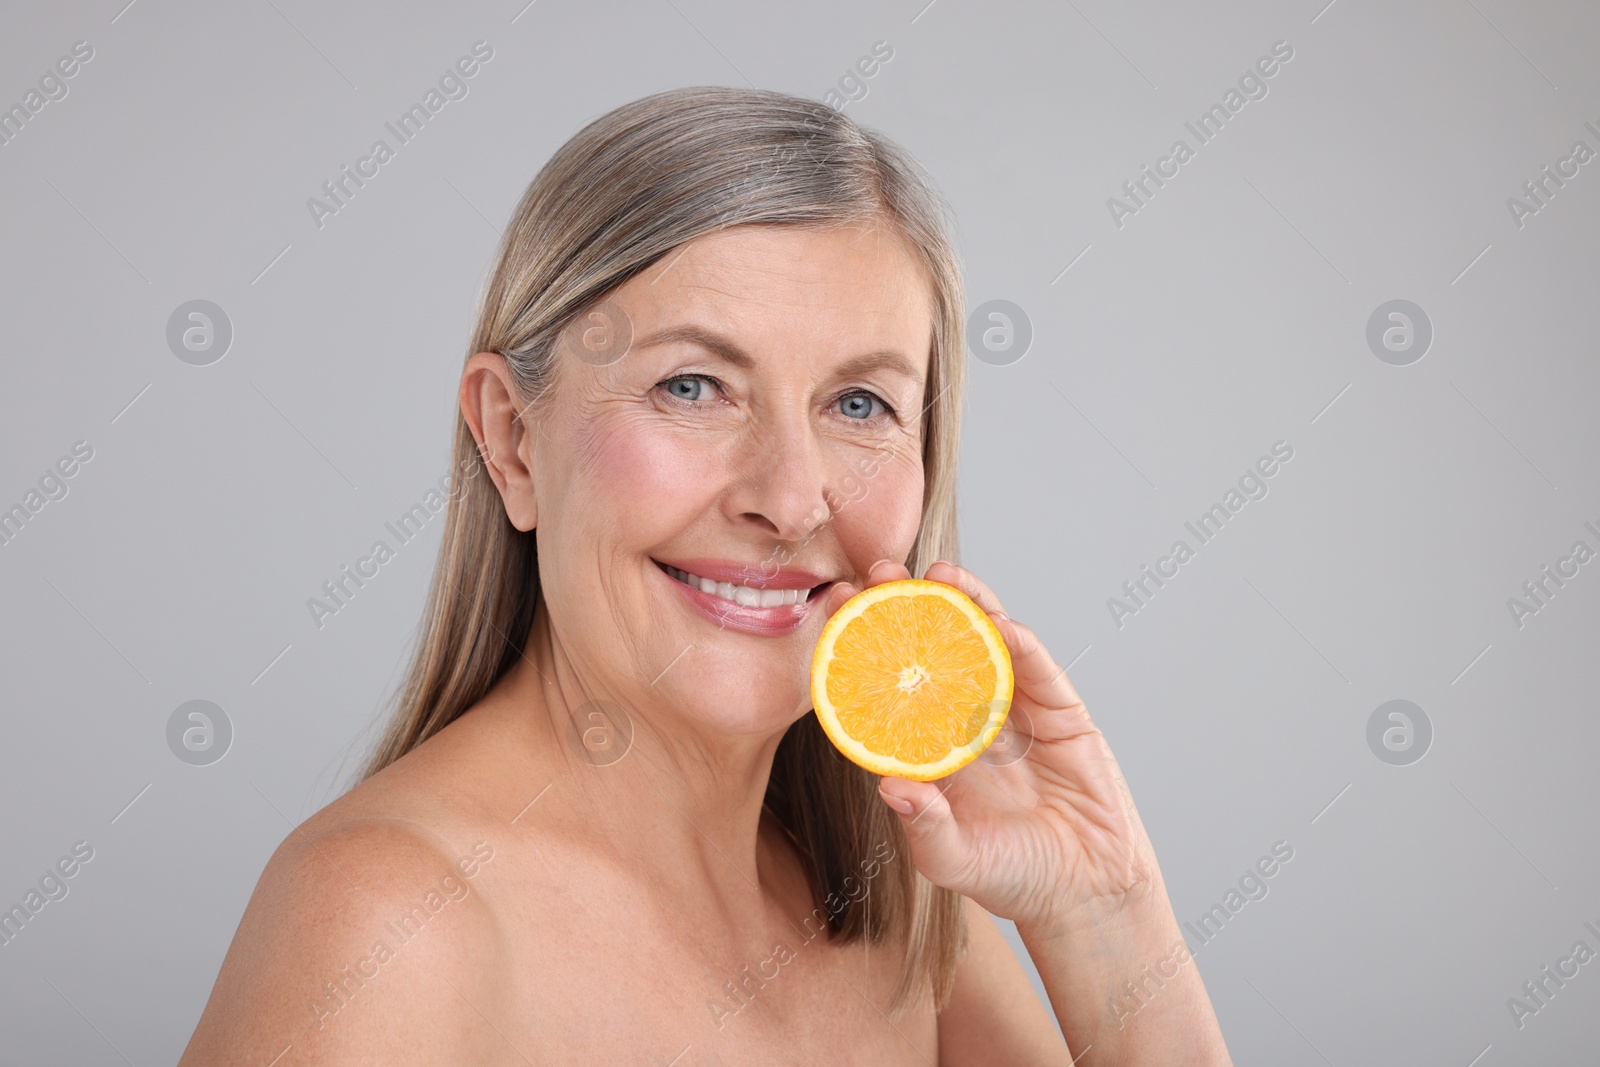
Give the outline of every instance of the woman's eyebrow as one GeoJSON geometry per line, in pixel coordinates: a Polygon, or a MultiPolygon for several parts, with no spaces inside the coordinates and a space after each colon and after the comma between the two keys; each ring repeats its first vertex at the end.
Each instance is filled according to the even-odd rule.
{"type": "MultiPolygon", "coordinates": [[[[706,328],[692,324],[682,324],[659,330],[634,343],[633,347],[635,351],[663,344],[687,343],[701,347],[726,362],[747,370],[755,370],[756,360],[732,341],[706,328]]],[[[923,379],[922,372],[900,352],[885,350],[858,355],[844,361],[836,370],[836,374],[842,377],[879,369],[887,370],[919,382],[923,379]]]]}
{"type": "Polygon", "coordinates": [[[691,324],[682,324],[660,330],[633,344],[634,351],[659,345],[684,343],[693,344],[703,348],[724,361],[744,369],[753,370],[757,362],[733,342],[705,328],[691,324]]]}

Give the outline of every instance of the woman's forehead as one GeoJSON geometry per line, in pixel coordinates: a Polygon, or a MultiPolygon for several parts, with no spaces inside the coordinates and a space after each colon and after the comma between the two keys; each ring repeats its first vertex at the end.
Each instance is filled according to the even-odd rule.
{"type": "Polygon", "coordinates": [[[635,335],[692,321],[723,331],[759,332],[774,328],[789,334],[859,333],[904,343],[931,336],[933,303],[930,280],[919,258],[903,237],[885,226],[841,226],[826,228],[746,225],[703,236],[670,253],[615,294],[634,320],[635,335]]]}

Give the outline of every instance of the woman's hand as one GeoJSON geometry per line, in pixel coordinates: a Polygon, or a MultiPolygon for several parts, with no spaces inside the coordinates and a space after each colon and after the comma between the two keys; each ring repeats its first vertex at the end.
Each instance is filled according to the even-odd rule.
{"type": "MultiPolygon", "coordinates": [[[[945,778],[927,783],[885,776],[879,793],[902,816],[915,866],[931,882],[969,897],[989,912],[1015,921],[1020,928],[1052,932],[1092,915],[1095,925],[1133,905],[1169,910],[1151,846],[1112,753],[1064,672],[1030,629],[1006,616],[993,592],[966,569],[941,561],[928,568],[925,578],[959,588],[989,614],[1008,644],[1015,674],[1014,694],[1004,731],[981,757],[945,778]]],[[[880,561],[868,576],[867,587],[912,576],[902,565],[880,561]]],[[[859,590],[843,583],[830,592],[829,615],[859,590]]]]}
{"type": "MultiPolygon", "coordinates": [[[[900,814],[915,867],[931,882],[969,897],[988,912],[1013,920],[1050,997],[1075,1064],[1091,1067],[1156,1063],[1200,1067],[1232,1065],[1215,1014],[1177,923],[1152,848],[1112,753],[1065,674],[1030,629],[1006,617],[992,591],[964,568],[942,561],[928,568],[925,578],[957,587],[989,614],[1008,645],[1016,678],[1011,706],[1003,732],[978,759],[935,783],[882,777],[879,794],[900,814]]],[[[903,566],[880,561],[867,576],[868,586],[912,576],[903,566]]],[[[830,591],[830,614],[858,590],[846,586],[830,591]]]]}
{"type": "MultiPolygon", "coordinates": [[[[925,578],[961,589],[989,614],[1007,643],[1016,677],[1011,707],[1002,733],[979,758],[935,783],[882,777],[879,794],[900,814],[915,867],[932,883],[967,896],[988,912],[1013,920],[1049,995],[1075,1063],[1085,1067],[1158,1063],[1199,1067],[1232,1065],[1213,1008],[1178,926],[1151,846],[1115,760],[1066,675],[1030,629],[1006,617],[992,591],[964,568],[941,561],[928,568],[925,578]]],[[[912,577],[903,566],[880,561],[867,576],[867,586],[912,577]]],[[[829,614],[858,590],[846,586],[830,591],[829,614]]]]}

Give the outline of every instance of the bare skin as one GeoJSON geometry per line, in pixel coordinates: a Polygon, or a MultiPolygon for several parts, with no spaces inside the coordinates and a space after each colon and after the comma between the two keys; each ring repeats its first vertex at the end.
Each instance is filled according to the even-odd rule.
{"type": "Polygon", "coordinates": [[[1147,840],[1109,751],[1049,653],[964,569],[936,563],[925,576],[964,588],[997,617],[1018,665],[1014,721],[1029,730],[1027,756],[1003,768],[976,763],[937,784],[882,780],[885,804],[907,800],[908,863],[966,897],[972,937],[946,1011],[934,1013],[930,990],[902,1015],[885,1015],[900,946],[835,945],[804,922],[816,909],[794,845],[762,805],[774,751],[786,728],[809,710],[808,665],[823,622],[856,589],[904,575],[923,505],[920,436],[932,318],[930,287],[911,251],[885,228],[737,227],[697,240],[615,291],[611,306],[631,328],[632,348],[615,362],[563,359],[552,403],[529,415],[500,356],[481,352],[467,362],[459,399],[512,525],[538,534],[541,595],[523,656],[482,701],[417,749],[310,818],[281,845],[263,873],[181,1064],[713,1063],[1065,1064],[1070,1053],[989,915],[1016,920],[1080,1063],[1228,1063],[1198,972],[1190,964],[1123,1026],[1107,1025],[1105,997],[1177,929],[1147,840]],[[655,559],[706,557],[758,565],[774,556],[834,581],[796,632],[770,637],[726,629],[690,608],[655,559]],[[632,740],[602,761],[578,736],[597,700],[625,712],[632,740]],[[699,342],[646,343],[658,330],[692,323],[749,355],[741,367],[699,342]],[[869,492],[830,514],[825,493],[874,456],[869,492]],[[913,372],[845,365],[857,355],[900,352],[913,372]]]}

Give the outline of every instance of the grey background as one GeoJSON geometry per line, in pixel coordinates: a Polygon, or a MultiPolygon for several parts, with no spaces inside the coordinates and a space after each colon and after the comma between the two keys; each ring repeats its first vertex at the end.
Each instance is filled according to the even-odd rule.
{"type": "Polygon", "coordinates": [[[80,439],[95,455],[0,553],[4,626],[0,902],[9,907],[80,838],[95,856],[0,955],[0,1062],[171,1063],[189,1038],[257,874],[290,827],[343,791],[401,668],[435,556],[440,518],[318,631],[304,603],[446,473],[454,394],[475,294],[514,202],[553,149],[594,116],[651,91],[691,83],[755,84],[820,98],[879,39],[895,51],[846,112],[898,139],[927,165],[957,210],[971,306],[1006,298],[1031,318],[1031,350],[1006,367],[973,360],[962,469],[965,560],[1065,663],[1121,761],[1154,842],[1180,920],[1198,920],[1276,840],[1295,855],[1196,957],[1239,1064],[1546,1064],[1594,1057],[1600,964],[1590,964],[1519,1030],[1506,1002],[1600,921],[1594,834],[1599,563],[1590,563],[1519,629],[1506,601],[1600,522],[1595,336],[1600,160],[1589,164],[1519,229],[1505,202],[1580,139],[1600,151],[1599,9],[1501,0],[1176,3],[706,3],[233,4],[112,3],[7,6],[0,38],[0,105],[15,102],[78,39],[96,55],[0,154],[0,507],[11,507],[80,439]],[[495,57],[337,216],[315,227],[305,203],[480,38],[495,57]],[[1119,629],[1106,605],[1279,439],[1295,454],[1227,527],[1119,629]],[[1157,157],[1279,39],[1295,56],[1137,215],[1113,225],[1106,201],[1157,157]],[[1415,301],[1432,319],[1432,349],[1409,367],[1381,362],[1366,345],[1368,315],[1391,299],[1415,301]],[[192,298],[217,302],[235,329],[225,359],[192,367],[166,347],[167,316],[192,298]],[[1435,733],[1426,759],[1394,767],[1367,748],[1368,715],[1397,697],[1424,708],[1435,733]],[[235,735],[225,759],[192,767],[167,749],[168,716],[195,698],[225,708],[235,735]]]}

